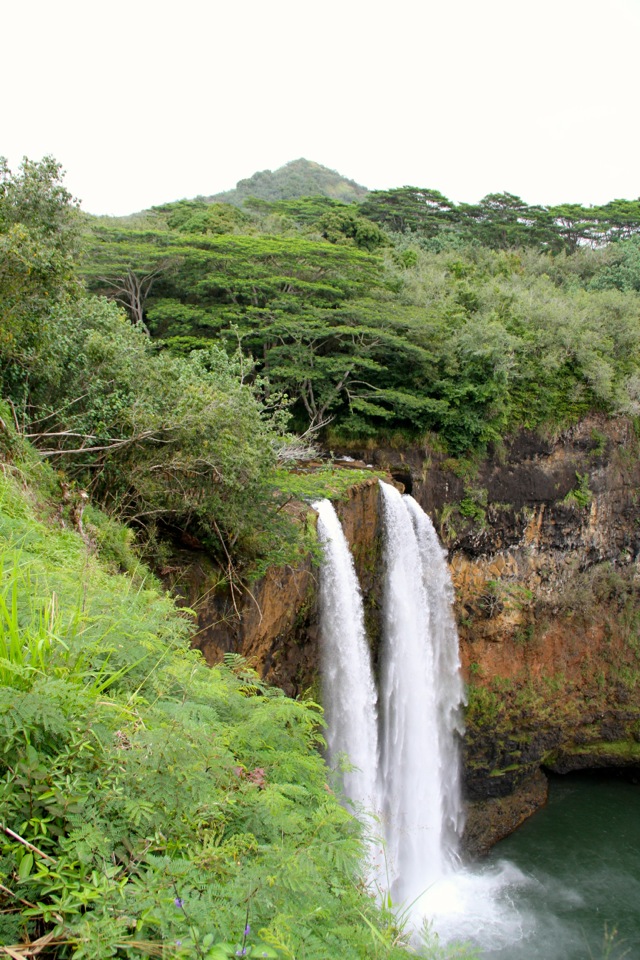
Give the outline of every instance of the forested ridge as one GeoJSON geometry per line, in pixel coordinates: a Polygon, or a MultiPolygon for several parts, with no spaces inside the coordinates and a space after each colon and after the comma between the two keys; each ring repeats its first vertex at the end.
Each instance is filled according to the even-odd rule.
{"type": "Polygon", "coordinates": [[[296,429],[323,428],[326,443],[401,433],[408,438],[434,433],[454,456],[480,451],[514,429],[564,426],[590,410],[635,412],[637,397],[638,295],[640,288],[640,201],[617,201],[600,208],[531,208],[512,195],[491,195],[475,206],[452,204],[435,191],[405,188],[368,194],[360,204],[342,204],[324,196],[276,201],[248,200],[241,209],[203,201],[184,201],[155,208],[133,225],[92,221],[84,273],[90,289],[119,299],[162,349],[182,356],[213,341],[234,352],[239,346],[268,390],[286,394],[296,429]]]}
{"type": "MultiPolygon", "coordinates": [[[[335,798],[317,747],[322,735],[320,712],[314,703],[294,702],[271,690],[237,657],[209,671],[188,646],[194,630],[190,611],[177,611],[144,562],[161,569],[172,539],[187,536],[218,561],[222,577],[244,590],[269,562],[292,562],[313,547],[313,535],[290,519],[286,504],[302,488],[290,465],[331,447],[429,439],[455,459],[473,458],[521,427],[554,432],[591,411],[637,416],[640,396],[640,202],[619,200],[600,208],[532,208],[507,193],[457,207],[433,190],[374,191],[349,204],[328,196],[244,200],[241,206],[196,199],[171,203],[118,220],[84,215],[64,186],[59,164],[47,157],[14,171],[0,166],[0,451],[2,456],[0,530],[0,719],[3,751],[0,763],[0,930],[21,956],[79,957],[146,956],[218,958],[236,956],[377,958],[404,955],[402,925],[365,890],[357,868],[362,850],[357,828],[335,798]]],[[[426,956],[445,956],[430,942],[426,956]]]]}

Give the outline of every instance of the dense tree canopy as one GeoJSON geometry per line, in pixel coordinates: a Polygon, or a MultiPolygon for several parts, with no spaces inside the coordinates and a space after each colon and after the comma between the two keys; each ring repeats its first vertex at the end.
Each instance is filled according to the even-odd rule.
{"type": "Polygon", "coordinates": [[[616,201],[597,209],[531,207],[512,194],[492,194],[476,205],[454,205],[437,191],[411,188],[370,193],[358,207],[325,196],[253,201],[240,208],[197,200],[166,204],[128,220],[84,218],[82,275],[93,297],[84,295],[77,270],[81,221],[53,160],[11,173],[4,163],[0,196],[0,242],[5,253],[0,270],[1,367],[5,391],[37,444],[65,464],[98,495],[141,523],[151,516],[195,528],[220,546],[235,542],[251,554],[250,513],[240,506],[244,494],[268,516],[269,474],[282,432],[282,412],[286,406],[298,431],[331,429],[333,439],[379,436],[399,431],[412,438],[435,432],[454,454],[481,449],[517,427],[567,424],[592,409],[636,414],[640,395],[638,201],[616,201]],[[127,310],[128,322],[96,296],[106,296],[127,310]],[[229,421],[238,427],[235,446],[224,425],[229,421]]]}
{"type": "MultiPolygon", "coordinates": [[[[272,472],[280,449],[287,444],[281,413],[268,412],[246,379],[247,361],[207,339],[203,349],[187,357],[158,350],[145,331],[144,299],[151,293],[154,279],[166,279],[183,261],[156,244],[153,231],[137,236],[125,259],[98,259],[94,267],[105,292],[128,308],[129,319],[115,302],[86,294],[76,268],[81,243],[77,211],[61,182],[59,165],[48,159],[41,164],[26,162],[16,176],[4,164],[0,198],[0,246],[5,254],[0,262],[0,366],[3,395],[11,404],[16,427],[73,480],[87,489],[94,500],[151,533],[159,522],[167,529],[189,530],[208,544],[213,553],[228,561],[232,550],[239,559],[252,560],[290,532],[274,498],[272,472]]],[[[193,263],[186,272],[193,277],[193,263]]]]}
{"type": "Polygon", "coordinates": [[[142,279],[161,267],[145,307],[145,321],[154,338],[182,357],[213,339],[233,352],[240,343],[262,379],[263,398],[273,391],[288,394],[298,428],[331,424],[332,436],[363,437],[400,430],[411,436],[435,431],[454,453],[478,449],[518,427],[568,423],[591,409],[636,412],[637,403],[638,273],[637,238],[623,239],[612,222],[604,243],[604,213],[599,212],[598,234],[587,243],[583,218],[576,244],[567,231],[575,229],[579,210],[561,220],[551,209],[529,206],[511,194],[492,194],[476,205],[454,205],[436,191],[404,188],[371,193],[357,209],[322,197],[250,203],[227,219],[227,233],[191,231],[187,203],[158,207],[153,228],[137,229],[95,223],[85,273],[94,291],[111,294],[99,276],[135,270],[142,279]]]}
{"type": "Polygon", "coordinates": [[[25,160],[17,174],[12,173],[5,159],[0,157],[0,381],[19,394],[24,392],[28,377],[43,370],[55,339],[53,317],[58,306],[73,300],[80,290],[77,274],[77,261],[80,234],[78,212],[63,184],[61,166],[48,156],[40,164],[25,160]]]}

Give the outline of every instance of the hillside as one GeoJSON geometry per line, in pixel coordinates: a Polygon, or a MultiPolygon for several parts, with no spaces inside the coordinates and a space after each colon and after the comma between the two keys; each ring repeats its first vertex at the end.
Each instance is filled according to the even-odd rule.
{"type": "Polygon", "coordinates": [[[130,531],[89,506],[82,510],[68,488],[10,428],[11,412],[3,406],[0,451],[0,779],[0,941],[20,957],[91,958],[155,956],[220,960],[237,955],[276,958],[341,956],[345,960],[407,956],[392,946],[386,920],[363,887],[359,872],[362,852],[358,827],[328,786],[329,772],[317,748],[322,743],[320,710],[313,702],[295,702],[262,682],[238,655],[209,670],[189,645],[194,629],[190,613],[179,612],[132,550],[130,531]]]}
{"type": "Polygon", "coordinates": [[[306,196],[322,196],[348,203],[360,200],[368,193],[367,188],[320,164],[301,158],[290,162],[274,171],[268,170],[258,171],[248,178],[238,181],[234,189],[207,197],[208,202],[222,202],[240,206],[250,197],[269,201],[294,199],[306,196]]]}

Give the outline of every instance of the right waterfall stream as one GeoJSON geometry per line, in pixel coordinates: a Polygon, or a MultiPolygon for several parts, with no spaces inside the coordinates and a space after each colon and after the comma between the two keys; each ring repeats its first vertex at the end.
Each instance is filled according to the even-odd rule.
{"type": "Polygon", "coordinates": [[[397,902],[411,903],[456,864],[458,839],[462,824],[459,772],[459,741],[463,692],[458,651],[458,638],[452,612],[453,591],[444,554],[429,518],[411,497],[401,495],[392,485],[381,482],[384,526],[384,583],[382,637],[379,680],[380,724],[379,799],[390,891],[397,902]]]}
{"type": "Polygon", "coordinates": [[[411,497],[401,495],[392,485],[380,482],[384,527],[384,579],[381,646],[377,696],[365,633],[362,598],[350,553],[335,511],[328,500],[317,502],[319,536],[324,550],[319,593],[322,655],[323,695],[328,726],[327,742],[330,762],[341,764],[345,753],[355,769],[346,769],[341,778],[346,801],[356,812],[369,810],[377,816],[375,827],[367,816],[367,827],[381,834],[382,845],[372,844],[371,878],[400,905],[413,902],[458,864],[457,846],[462,823],[459,766],[459,746],[463,695],[456,629],[452,611],[453,590],[444,552],[429,518],[411,497]]]}

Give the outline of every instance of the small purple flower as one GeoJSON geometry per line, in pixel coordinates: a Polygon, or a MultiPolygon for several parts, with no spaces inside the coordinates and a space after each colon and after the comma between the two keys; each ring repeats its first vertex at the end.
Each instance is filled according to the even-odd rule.
{"type": "Polygon", "coordinates": [[[245,937],[249,936],[251,928],[248,922],[244,930],[244,937],[247,938],[245,937]]]}
{"type": "Polygon", "coordinates": [[[177,896],[174,900],[174,905],[175,903],[176,908],[180,909],[184,907],[184,902],[182,898],[178,897],[177,896]]]}
{"type": "Polygon", "coordinates": [[[176,946],[180,946],[182,945],[182,941],[180,940],[176,940],[175,943],[176,946]]]}
{"type": "Polygon", "coordinates": [[[247,952],[247,949],[248,948],[244,947],[240,950],[236,951],[236,956],[246,956],[247,952]]]}

